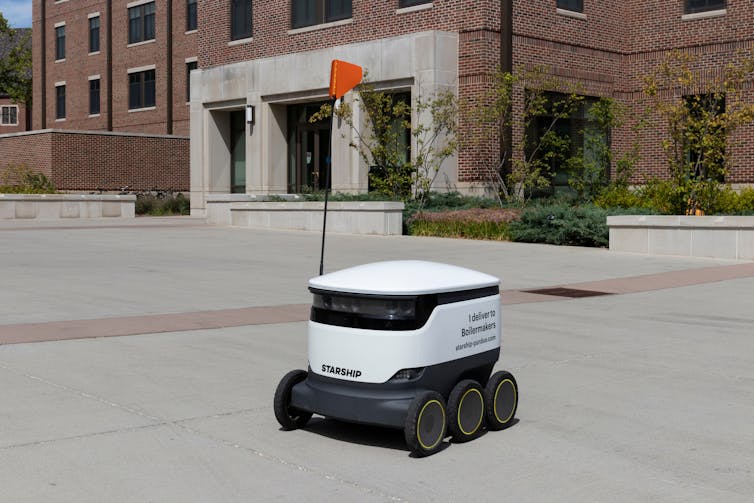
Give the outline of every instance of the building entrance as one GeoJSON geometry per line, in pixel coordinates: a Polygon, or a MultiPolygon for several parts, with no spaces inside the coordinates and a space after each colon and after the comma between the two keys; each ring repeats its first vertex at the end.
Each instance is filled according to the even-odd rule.
{"type": "Polygon", "coordinates": [[[294,105],[289,107],[289,160],[288,193],[300,193],[324,190],[326,181],[326,171],[329,167],[330,127],[329,120],[325,120],[314,123],[309,123],[309,117],[320,109],[321,103],[312,104],[294,105]]]}

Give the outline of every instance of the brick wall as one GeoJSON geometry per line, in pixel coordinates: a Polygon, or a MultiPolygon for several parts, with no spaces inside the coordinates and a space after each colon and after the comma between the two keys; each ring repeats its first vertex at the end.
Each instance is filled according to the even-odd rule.
{"type": "MultiPolygon", "coordinates": [[[[556,10],[554,0],[514,0],[514,66],[546,65],[560,78],[579,83],[586,95],[614,97],[637,114],[644,111],[641,99],[641,76],[653,71],[671,48],[699,55],[701,69],[718,68],[740,50],[751,52],[754,45],[754,11],[749,0],[728,0],[725,16],[683,16],[684,0],[585,0],[583,15],[567,15],[556,10]]],[[[464,0],[434,0],[429,8],[398,10],[398,0],[353,0],[352,19],[329,26],[290,30],[290,0],[253,1],[253,36],[250,40],[230,42],[230,2],[226,0],[198,0],[198,33],[185,33],[185,1],[173,0],[173,133],[187,135],[189,126],[185,92],[185,59],[196,55],[201,68],[431,30],[459,32],[459,97],[463,101],[477,102],[490,85],[490,76],[500,60],[500,1],[481,0],[471,3],[464,0]]],[[[79,0],[55,4],[50,0],[34,0],[35,107],[34,122],[39,127],[38,102],[44,86],[47,98],[47,127],[82,129],[102,129],[106,127],[104,96],[107,79],[104,59],[106,18],[104,0],[79,0]],[[101,55],[87,54],[87,13],[99,10],[102,22],[101,55]],[[102,74],[102,112],[99,118],[89,118],[87,75],[102,74]],[[61,124],[54,121],[54,82],[66,80],[69,116],[61,124]],[[47,7],[45,56],[48,76],[44,85],[40,82],[38,59],[41,53],[39,12],[42,1],[47,7]],[[65,63],[54,62],[54,23],[66,21],[67,54],[65,63]]],[[[113,0],[113,129],[117,131],[167,132],[167,61],[167,0],[157,0],[156,41],[127,47],[127,0],[113,0]],[[155,65],[157,77],[157,109],[129,113],[127,103],[127,68],[155,65]]],[[[666,176],[665,156],[660,146],[665,128],[658,117],[649,117],[655,127],[634,133],[631,119],[612,136],[617,152],[626,152],[638,141],[642,155],[636,181],[645,175],[666,176]]],[[[499,149],[495,141],[482,145],[465,145],[459,153],[459,181],[483,180],[499,149]]],[[[729,151],[733,159],[732,181],[754,181],[752,172],[754,128],[747,126],[738,131],[729,151]]],[[[461,138],[478,136],[480,125],[467,121],[461,123],[461,138]]],[[[514,141],[521,138],[520,128],[514,131],[514,141]]],[[[523,100],[523,88],[517,90],[518,99],[523,100]]]]}
{"type": "Polygon", "coordinates": [[[61,130],[43,130],[34,132],[0,136],[0,151],[4,153],[0,161],[0,172],[10,165],[24,165],[51,178],[58,189],[71,191],[118,190],[126,186],[131,190],[149,190],[153,189],[183,191],[189,190],[189,139],[185,137],[137,135],[114,133],[81,132],[61,130]]]}
{"type": "MultiPolygon", "coordinates": [[[[109,76],[107,62],[107,21],[106,0],[79,0],[56,3],[52,0],[33,0],[34,110],[34,127],[85,130],[108,130],[107,89],[109,76]],[[89,113],[89,77],[100,75],[100,115],[92,117],[89,113]],[[100,52],[89,53],[89,16],[96,13],[100,16],[100,52]],[[66,116],[64,120],[55,120],[55,82],[66,82],[66,116]],[[66,45],[65,61],[55,61],[55,24],[65,23],[66,45]],[[46,97],[46,123],[42,126],[42,91],[46,97]],[[42,57],[46,65],[46,79],[42,79],[42,57]],[[45,19],[42,23],[42,2],[45,2],[45,19]],[[42,46],[42,29],[46,36],[46,44],[42,46]]],[[[169,93],[168,64],[168,40],[172,40],[172,101],[172,134],[187,135],[189,131],[189,113],[186,94],[186,59],[196,57],[196,32],[186,32],[186,1],[172,0],[172,32],[168,34],[167,0],[156,0],[155,40],[128,45],[128,0],[112,0],[112,130],[162,134],[170,133],[167,101],[169,93]],[[153,65],[156,73],[156,105],[154,110],[128,111],[128,69],[153,65]]]]}

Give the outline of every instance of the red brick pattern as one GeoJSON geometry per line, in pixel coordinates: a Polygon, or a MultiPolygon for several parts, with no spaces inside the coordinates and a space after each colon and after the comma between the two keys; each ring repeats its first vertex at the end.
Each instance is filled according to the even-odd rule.
{"type": "Polygon", "coordinates": [[[9,165],[23,165],[49,176],[59,190],[80,191],[93,191],[97,190],[116,191],[127,186],[133,191],[158,189],[163,190],[187,191],[189,187],[189,138],[161,136],[86,133],[69,131],[39,131],[26,134],[0,136],[0,151],[4,153],[0,161],[0,173],[9,165]]]}
{"type": "MultiPolygon", "coordinates": [[[[683,18],[684,0],[585,0],[582,17],[556,11],[555,0],[514,0],[514,66],[519,67],[548,66],[555,75],[579,85],[585,95],[614,97],[635,114],[642,114],[641,77],[653,71],[672,48],[697,55],[700,70],[710,71],[731,60],[738,51],[753,51],[754,11],[749,0],[728,0],[725,16],[683,18]]],[[[433,0],[430,8],[398,11],[398,0],[353,0],[352,20],[319,29],[290,30],[290,0],[253,0],[253,36],[249,40],[230,43],[230,2],[226,0],[198,0],[198,33],[185,35],[185,1],[173,0],[173,133],[188,135],[189,115],[185,94],[185,59],[196,54],[201,68],[373,40],[429,30],[456,32],[459,37],[459,99],[470,102],[478,101],[489,86],[490,76],[500,60],[500,1],[433,0]]],[[[35,84],[34,126],[39,128],[42,87],[47,96],[47,127],[95,130],[106,129],[105,0],[79,0],[57,3],[52,0],[34,0],[34,63],[41,57],[41,3],[46,1],[47,79],[43,86],[38,63],[34,68],[35,84]],[[87,55],[87,14],[99,10],[102,22],[100,55],[87,55]],[[88,75],[101,74],[103,103],[100,117],[88,118],[88,75]],[[54,120],[54,82],[67,81],[68,117],[62,123],[54,120]],[[54,23],[66,21],[67,53],[65,63],[54,62],[54,23]]],[[[127,0],[113,0],[113,130],[167,133],[167,33],[167,0],[157,0],[156,41],[127,48],[127,0]],[[127,68],[155,65],[157,76],[157,109],[129,113],[127,103],[127,68]]],[[[657,116],[650,116],[651,127],[634,133],[631,118],[612,137],[619,155],[638,143],[642,149],[635,182],[647,176],[667,176],[665,155],[660,146],[665,127],[657,116]]],[[[495,141],[482,145],[465,145],[459,153],[459,182],[486,180],[489,167],[495,164],[499,149],[495,141]]],[[[736,132],[729,149],[733,165],[730,182],[754,182],[754,127],[748,125],[736,132]]],[[[462,121],[460,138],[478,137],[481,125],[462,121]]],[[[517,89],[516,113],[520,115],[524,88],[517,89]]],[[[514,143],[522,137],[522,131],[514,128],[514,143]]]]}
{"type": "MultiPolygon", "coordinates": [[[[79,0],[57,3],[52,0],[33,0],[34,105],[34,128],[42,128],[41,92],[46,92],[46,128],[85,130],[107,130],[107,116],[106,99],[108,74],[106,57],[107,37],[106,0],[79,0]],[[101,84],[100,95],[101,110],[99,116],[89,117],[89,76],[100,75],[101,84]],[[100,52],[89,54],[89,28],[88,15],[98,12],[100,17],[100,52]],[[66,22],[66,59],[61,62],[55,62],[55,23],[66,22]],[[66,82],[66,118],[62,122],[55,119],[55,82],[66,82]],[[42,29],[41,6],[46,1],[46,18],[44,24],[46,39],[44,54],[47,75],[43,86],[41,71],[42,46],[41,33],[42,29]]],[[[172,33],[168,37],[166,0],[156,0],[155,40],[140,44],[128,45],[128,0],[112,0],[112,56],[112,90],[113,94],[112,117],[112,130],[160,134],[169,133],[186,136],[189,132],[189,110],[186,92],[186,59],[196,57],[196,32],[186,33],[186,0],[172,0],[172,33]],[[154,110],[128,111],[128,69],[152,65],[156,68],[156,106],[154,110]],[[168,76],[168,39],[172,39],[172,102],[173,106],[172,133],[168,126],[168,76]]]]}

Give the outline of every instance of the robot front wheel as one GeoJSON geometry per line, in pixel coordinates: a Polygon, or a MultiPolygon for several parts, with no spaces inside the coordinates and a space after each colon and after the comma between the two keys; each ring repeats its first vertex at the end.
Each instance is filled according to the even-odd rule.
{"type": "Polygon", "coordinates": [[[409,407],[404,428],[405,440],[412,452],[421,457],[433,454],[440,450],[447,431],[447,418],[445,401],[442,395],[433,391],[423,391],[414,398],[409,407]]]}
{"type": "Polygon", "coordinates": [[[308,422],[312,416],[311,412],[302,411],[291,406],[291,391],[294,386],[306,379],[308,373],[303,370],[292,370],[285,375],[279,383],[274,396],[274,411],[276,418],[284,430],[292,430],[304,427],[308,422]]]}

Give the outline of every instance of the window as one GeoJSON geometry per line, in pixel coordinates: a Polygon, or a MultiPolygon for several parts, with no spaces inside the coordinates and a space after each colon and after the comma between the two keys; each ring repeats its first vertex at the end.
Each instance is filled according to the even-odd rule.
{"type": "Polygon", "coordinates": [[[347,19],[352,17],[352,4],[351,0],[292,0],[292,28],[297,28],[347,19]]]}
{"type": "Polygon", "coordinates": [[[718,10],[726,9],[726,0],[685,0],[685,13],[690,14],[718,10]]]}
{"type": "Polygon", "coordinates": [[[585,162],[599,162],[599,154],[610,141],[609,134],[601,128],[591,112],[591,108],[599,99],[592,97],[584,96],[577,100],[567,95],[554,92],[545,92],[541,97],[545,100],[543,104],[545,112],[534,119],[530,125],[526,146],[527,154],[541,163],[551,180],[551,187],[544,192],[554,191],[569,191],[569,178],[574,167],[570,165],[569,159],[582,157],[585,162]]]}
{"type": "Polygon", "coordinates": [[[197,29],[197,0],[187,0],[186,17],[187,22],[186,27],[186,31],[192,31],[197,29]]]}
{"type": "Polygon", "coordinates": [[[138,72],[129,73],[129,110],[141,109],[155,106],[155,69],[138,72]]]}
{"type": "Polygon", "coordinates": [[[195,70],[199,67],[196,61],[186,62],[186,102],[190,101],[190,74],[192,70],[195,70]]]}
{"type": "Polygon", "coordinates": [[[570,11],[577,12],[583,12],[583,0],[557,0],[557,8],[570,11]]]}
{"type": "Polygon", "coordinates": [[[423,4],[432,3],[432,0],[399,0],[398,5],[399,3],[399,8],[401,8],[413,6],[423,4]]]}
{"type": "Polygon", "coordinates": [[[128,43],[131,44],[155,39],[155,2],[148,3],[133,7],[128,9],[129,19],[129,34],[128,43]]]}
{"type": "Polygon", "coordinates": [[[100,18],[97,16],[89,19],[89,52],[91,53],[100,52],[100,18]]]}
{"type": "Polygon", "coordinates": [[[96,115],[100,114],[100,78],[89,80],[89,115],[96,115]]]}
{"type": "Polygon", "coordinates": [[[252,36],[252,0],[231,0],[231,36],[232,40],[236,40],[248,38],[252,36]]]}
{"type": "Polygon", "coordinates": [[[723,168],[725,164],[725,129],[720,123],[718,117],[725,113],[725,96],[721,93],[710,93],[684,96],[686,112],[683,135],[684,147],[688,171],[695,179],[705,179],[709,177],[716,177],[718,182],[723,182],[723,168]]]}
{"type": "Polygon", "coordinates": [[[56,119],[65,119],[66,115],[66,85],[57,85],[56,88],[56,119]]]}
{"type": "Polygon", "coordinates": [[[5,126],[13,126],[18,125],[18,106],[14,105],[9,105],[0,107],[0,111],[1,119],[0,123],[5,126]]]}
{"type": "Polygon", "coordinates": [[[61,60],[65,59],[65,25],[55,27],[55,50],[56,60],[61,60]]]}

